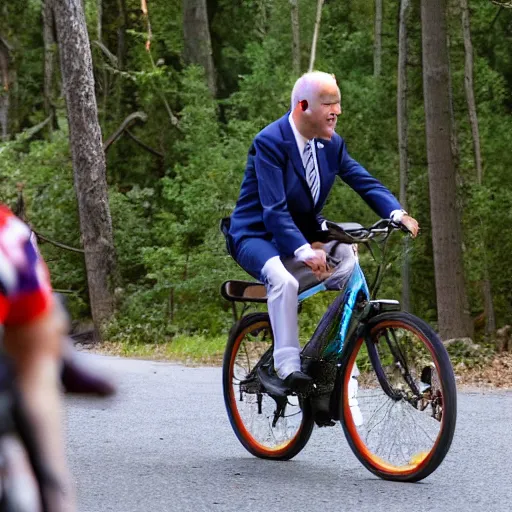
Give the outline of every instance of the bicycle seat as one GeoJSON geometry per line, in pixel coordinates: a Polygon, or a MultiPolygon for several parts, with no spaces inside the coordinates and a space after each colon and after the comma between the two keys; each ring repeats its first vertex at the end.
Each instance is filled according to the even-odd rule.
{"type": "Polygon", "coordinates": [[[265,303],[267,299],[265,286],[262,283],[237,280],[232,280],[226,281],[221,285],[221,294],[226,300],[234,302],[252,302],[265,303]]]}
{"type": "MultiPolygon", "coordinates": [[[[246,302],[267,303],[266,287],[261,283],[237,280],[224,281],[221,287],[221,295],[227,300],[233,302],[246,302]]],[[[300,269],[292,271],[293,274],[299,282],[299,294],[317,285],[321,282],[316,278],[314,274],[307,269],[302,265],[296,264],[300,269]]],[[[291,265],[287,265],[287,270],[292,270],[291,265]]]]}

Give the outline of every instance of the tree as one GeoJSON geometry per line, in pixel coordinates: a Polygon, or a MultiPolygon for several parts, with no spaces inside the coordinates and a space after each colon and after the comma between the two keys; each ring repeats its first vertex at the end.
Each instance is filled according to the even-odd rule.
{"type": "Polygon", "coordinates": [[[213,96],[216,96],[216,74],[213,59],[206,0],[183,0],[182,4],[183,8],[184,56],[186,62],[190,64],[196,64],[202,66],[205,71],[209,89],[213,96]]]}
{"type": "Polygon", "coordinates": [[[382,11],[383,7],[382,4],[382,0],[375,0],[375,10],[374,33],[374,76],[376,77],[380,76],[381,72],[382,56],[382,18],[383,14],[382,11]]]}
{"type": "MultiPolygon", "coordinates": [[[[400,173],[400,190],[399,199],[403,208],[407,210],[407,192],[409,167],[408,146],[408,121],[407,98],[407,53],[408,49],[407,22],[407,16],[409,5],[409,0],[401,0],[400,4],[399,21],[398,67],[397,96],[397,119],[400,173]]],[[[405,311],[410,311],[410,285],[409,278],[410,268],[409,253],[408,255],[409,237],[404,237],[404,255],[402,267],[402,306],[405,311]]]]}
{"type": "Polygon", "coordinates": [[[451,129],[449,75],[449,67],[446,26],[446,0],[422,0],[421,7],[424,104],[425,108],[426,136],[434,258],[438,321],[438,328],[442,339],[472,337],[472,329],[465,287],[461,239],[461,226],[457,204],[456,176],[451,145],[451,129]]]}
{"type": "Polygon", "coordinates": [[[98,334],[103,323],[111,317],[114,307],[112,280],[115,272],[115,257],[112,227],[107,191],[106,168],[100,128],[98,120],[90,46],[81,0],[52,0],[58,41],[64,94],[66,99],[75,189],[78,203],[81,233],[84,249],[92,317],[98,334]]]}
{"type": "Polygon", "coordinates": [[[296,75],[300,74],[301,67],[300,50],[300,36],[299,13],[298,0],[290,0],[291,8],[291,16],[292,38],[292,66],[293,71],[296,75]]]}
{"type": "Polygon", "coordinates": [[[4,141],[8,139],[9,103],[9,75],[10,47],[6,41],[0,36],[0,140],[4,141]]]}
{"type": "Polygon", "coordinates": [[[58,128],[57,119],[53,97],[53,90],[54,72],[56,56],[56,43],[54,35],[54,21],[51,3],[51,0],[44,0],[43,7],[43,30],[44,52],[44,81],[43,85],[44,105],[45,117],[51,117],[51,121],[47,124],[47,130],[50,137],[54,128],[58,128]]]}
{"type": "Polygon", "coordinates": [[[308,71],[313,71],[316,55],[316,48],[318,37],[320,26],[322,12],[322,8],[325,0],[317,0],[317,10],[312,43],[311,49],[310,60],[308,71]]]}
{"type": "MultiPolygon", "coordinates": [[[[475,165],[478,185],[481,186],[483,180],[482,159],[480,145],[480,136],[474,91],[473,74],[473,47],[471,37],[469,9],[467,0],[460,0],[463,34],[465,59],[464,80],[466,98],[472,135],[475,165]]],[[[484,264],[482,290],[484,298],[486,322],[486,334],[492,334],[496,329],[496,324],[489,272],[487,261],[487,252],[484,239],[482,250],[484,258],[484,264]]]]}

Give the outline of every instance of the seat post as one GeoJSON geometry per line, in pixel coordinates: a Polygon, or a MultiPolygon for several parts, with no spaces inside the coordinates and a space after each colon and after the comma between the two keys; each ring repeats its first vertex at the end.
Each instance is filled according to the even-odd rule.
{"type": "Polygon", "coordinates": [[[238,320],[238,315],[236,305],[235,301],[231,302],[233,315],[234,321],[235,324],[238,320]]]}

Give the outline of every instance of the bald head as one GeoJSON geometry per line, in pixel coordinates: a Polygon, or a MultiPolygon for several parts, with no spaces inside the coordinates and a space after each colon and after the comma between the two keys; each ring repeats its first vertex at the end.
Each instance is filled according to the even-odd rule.
{"type": "Polygon", "coordinates": [[[335,88],[339,91],[335,77],[331,74],[319,71],[312,71],[304,74],[296,81],[291,94],[291,110],[293,111],[299,102],[305,100],[309,103],[314,102],[319,91],[325,88],[335,88]]]}
{"type": "Polygon", "coordinates": [[[341,112],[340,93],[335,77],[327,73],[316,71],[304,74],[296,81],[291,97],[291,108],[293,121],[299,132],[307,139],[318,138],[331,139],[336,125],[337,117],[341,112]]]}

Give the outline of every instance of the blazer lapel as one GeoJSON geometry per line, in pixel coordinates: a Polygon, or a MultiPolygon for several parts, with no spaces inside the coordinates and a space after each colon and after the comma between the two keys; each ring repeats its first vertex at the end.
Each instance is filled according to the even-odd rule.
{"type": "Polygon", "coordinates": [[[294,170],[298,178],[301,182],[306,191],[311,203],[312,208],[313,206],[313,200],[309,186],[306,179],[304,166],[297,145],[294,134],[288,119],[289,112],[281,118],[280,126],[283,136],[283,143],[290,159],[293,165],[294,170]]]}

